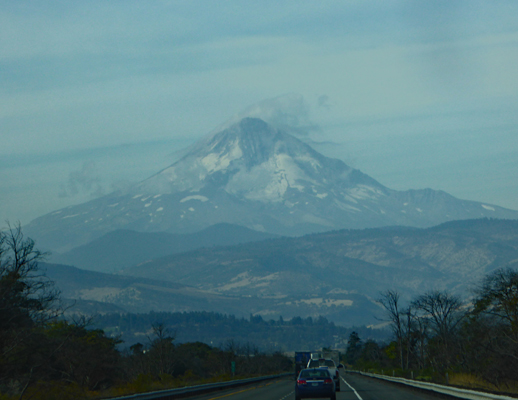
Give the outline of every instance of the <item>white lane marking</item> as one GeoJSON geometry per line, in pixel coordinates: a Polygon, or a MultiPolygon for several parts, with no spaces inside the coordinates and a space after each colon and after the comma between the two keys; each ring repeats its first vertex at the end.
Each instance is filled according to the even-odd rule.
{"type": "Polygon", "coordinates": [[[342,377],[341,379],[342,379],[344,383],[346,383],[349,387],[355,394],[359,400],[363,400],[362,398],[354,388],[342,377]]]}
{"type": "Polygon", "coordinates": [[[293,395],[294,391],[293,391],[289,393],[285,396],[280,399],[281,400],[283,400],[287,398],[292,395],[293,395]]]}

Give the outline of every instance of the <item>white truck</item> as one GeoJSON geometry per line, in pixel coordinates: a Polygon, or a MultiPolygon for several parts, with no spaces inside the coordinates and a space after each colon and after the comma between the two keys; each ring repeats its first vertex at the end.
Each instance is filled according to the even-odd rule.
{"type": "Polygon", "coordinates": [[[311,358],[308,363],[307,368],[327,368],[330,374],[335,382],[336,391],[340,391],[340,380],[339,369],[344,367],[340,362],[340,352],[336,350],[324,350],[315,353],[311,353],[311,358]]]}

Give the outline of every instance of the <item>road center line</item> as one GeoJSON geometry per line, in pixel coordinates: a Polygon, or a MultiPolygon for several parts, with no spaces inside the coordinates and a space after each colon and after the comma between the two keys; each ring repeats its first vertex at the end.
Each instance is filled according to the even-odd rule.
{"type": "Polygon", "coordinates": [[[293,391],[289,393],[285,396],[280,399],[281,400],[283,400],[290,396],[295,392],[293,391]]]}
{"type": "Polygon", "coordinates": [[[345,384],[347,384],[350,389],[352,390],[359,400],[363,400],[362,398],[354,388],[343,378],[341,378],[345,384]]]}

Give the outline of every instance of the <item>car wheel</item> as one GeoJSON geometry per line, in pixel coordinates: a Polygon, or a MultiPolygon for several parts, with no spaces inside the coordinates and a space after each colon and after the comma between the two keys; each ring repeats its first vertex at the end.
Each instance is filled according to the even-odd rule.
{"type": "Polygon", "coordinates": [[[340,387],[338,384],[336,387],[336,391],[339,392],[340,392],[340,387]]]}
{"type": "MultiPolygon", "coordinates": [[[[295,400],[301,400],[301,397],[297,396],[295,396],[295,400]]],[[[336,400],[336,399],[335,398],[335,400],[336,400]]]]}
{"type": "Polygon", "coordinates": [[[336,400],[336,394],[335,394],[329,399],[332,400],[336,400]]]}

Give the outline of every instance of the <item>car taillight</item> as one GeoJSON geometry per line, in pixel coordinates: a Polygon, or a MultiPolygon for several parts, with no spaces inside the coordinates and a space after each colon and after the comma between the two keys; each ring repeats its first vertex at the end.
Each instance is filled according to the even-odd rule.
{"type": "Polygon", "coordinates": [[[333,383],[332,379],[328,378],[327,377],[324,381],[324,384],[331,384],[333,383]]]}
{"type": "Polygon", "coordinates": [[[339,372],[340,371],[336,370],[336,377],[339,377],[339,372]]]}
{"type": "Polygon", "coordinates": [[[306,380],[302,379],[298,379],[297,381],[297,385],[305,385],[307,384],[306,380]]]}

